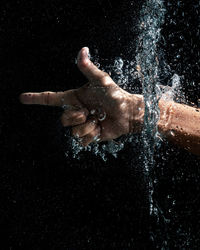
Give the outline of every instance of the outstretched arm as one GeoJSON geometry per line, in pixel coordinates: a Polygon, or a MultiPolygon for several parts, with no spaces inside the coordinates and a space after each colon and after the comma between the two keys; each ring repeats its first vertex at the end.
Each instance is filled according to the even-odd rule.
{"type": "MultiPolygon", "coordinates": [[[[62,92],[24,93],[20,95],[20,101],[25,104],[33,104],[46,105],[63,106],[65,109],[61,118],[63,126],[72,126],[72,133],[81,139],[81,143],[85,146],[94,141],[98,138],[98,141],[112,140],[122,135],[141,131],[143,125],[144,109],[144,104],[142,95],[130,94],[122,89],[112,80],[108,74],[100,70],[92,63],[88,57],[88,48],[82,48],[78,55],[78,66],[81,71],[88,79],[88,83],[84,85],[80,88],[62,92]]],[[[160,111],[160,119],[158,123],[158,128],[161,133],[170,140],[195,154],[200,155],[200,110],[172,102],[167,102],[161,99],[159,103],[160,111]]]]}

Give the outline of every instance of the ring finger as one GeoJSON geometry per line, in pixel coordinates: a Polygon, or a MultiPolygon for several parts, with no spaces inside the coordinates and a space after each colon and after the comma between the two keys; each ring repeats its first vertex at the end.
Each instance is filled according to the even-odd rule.
{"type": "Polygon", "coordinates": [[[89,145],[91,143],[95,141],[98,142],[96,141],[100,141],[100,126],[97,126],[95,129],[88,134],[81,138],[81,144],[85,147],[89,145]]]}
{"type": "Polygon", "coordinates": [[[71,126],[73,126],[85,123],[86,119],[87,121],[87,116],[89,112],[88,113],[87,109],[83,108],[79,110],[68,110],[64,111],[61,117],[61,122],[64,127],[71,126]]]}
{"type": "Polygon", "coordinates": [[[79,137],[83,137],[93,131],[97,126],[97,120],[96,118],[92,118],[90,119],[83,124],[75,126],[72,129],[72,135],[79,137]]]}

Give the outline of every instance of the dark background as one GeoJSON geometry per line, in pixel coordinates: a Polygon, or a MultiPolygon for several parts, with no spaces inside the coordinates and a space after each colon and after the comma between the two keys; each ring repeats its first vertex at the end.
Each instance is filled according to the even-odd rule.
{"type": "MultiPolygon", "coordinates": [[[[116,159],[110,156],[106,162],[88,152],[84,153],[79,160],[64,156],[64,148],[63,131],[59,120],[62,110],[52,107],[24,106],[19,103],[18,97],[21,92],[50,90],[55,91],[64,90],[81,86],[86,80],[78,70],[74,62],[79,49],[84,46],[89,46],[92,54],[109,65],[118,55],[125,59],[135,59],[135,44],[138,32],[135,26],[142,3],[137,1],[124,1],[120,5],[114,1],[47,1],[19,1],[1,1],[0,49],[1,67],[0,73],[1,109],[0,116],[1,156],[0,179],[0,209],[1,249],[108,249],[155,249],[156,244],[160,250],[165,240],[171,249],[196,249],[200,246],[199,237],[200,226],[199,193],[199,176],[200,172],[199,159],[191,154],[165,142],[157,152],[155,171],[158,181],[155,185],[154,197],[162,211],[159,223],[155,223],[156,218],[149,216],[148,193],[145,182],[142,162],[138,157],[141,153],[141,143],[126,146],[116,159]],[[153,240],[149,240],[150,233],[153,240]]],[[[176,0],[168,2],[166,20],[162,33],[163,37],[160,46],[165,50],[165,59],[171,68],[169,76],[176,72],[182,76],[182,90],[189,101],[197,104],[199,96],[199,21],[198,17],[199,5],[196,0],[186,4],[182,0],[179,8],[176,0]]]]}

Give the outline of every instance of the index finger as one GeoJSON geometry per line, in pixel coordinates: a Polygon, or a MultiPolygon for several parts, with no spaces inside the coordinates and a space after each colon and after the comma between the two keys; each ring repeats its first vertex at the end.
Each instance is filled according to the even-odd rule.
{"type": "Polygon", "coordinates": [[[62,104],[62,99],[64,95],[64,92],[54,92],[46,91],[44,92],[36,93],[30,92],[26,93],[22,93],[19,98],[22,103],[25,104],[35,104],[44,105],[57,106],[61,106],[62,104]]]}
{"type": "Polygon", "coordinates": [[[37,104],[41,105],[58,106],[62,106],[65,104],[72,105],[76,105],[77,103],[77,101],[73,93],[73,90],[67,90],[69,91],[61,92],[53,92],[49,91],[33,93],[34,92],[22,93],[19,98],[22,103],[25,104],[37,104]]]}

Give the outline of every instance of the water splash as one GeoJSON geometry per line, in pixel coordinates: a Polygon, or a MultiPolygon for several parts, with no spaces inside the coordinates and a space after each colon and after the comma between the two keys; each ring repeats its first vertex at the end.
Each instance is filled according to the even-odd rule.
{"type": "Polygon", "coordinates": [[[98,143],[98,139],[93,143],[85,147],[83,145],[82,147],[78,138],[72,137],[67,133],[65,133],[65,136],[68,142],[71,146],[70,150],[69,150],[66,152],[65,153],[66,157],[69,157],[71,154],[73,158],[80,159],[80,153],[86,151],[90,152],[97,156],[101,157],[102,160],[106,161],[107,159],[107,155],[110,154],[114,157],[117,158],[117,153],[123,149],[124,147],[124,142],[117,142],[113,140],[106,143],[100,144],[98,143]]]}
{"type": "MultiPolygon", "coordinates": [[[[135,60],[131,61],[125,60],[120,57],[116,58],[115,59],[113,64],[101,69],[109,73],[113,80],[121,87],[133,93],[141,93],[134,81],[139,79],[142,84],[143,92],[145,103],[145,115],[143,136],[145,152],[145,168],[148,173],[150,166],[153,166],[153,157],[155,145],[158,143],[160,137],[156,125],[159,118],[158,97],[160,97],[162,93],[159,80],[159,67],[157,42],[159,41],[160,37],[161,26],[164,21],[165,10],[164,5],[162,0],[148,0],[143,6],[140,14],[139,27],[140,33],[138,39],[139,40],[136,51],[137,55],[135,60]]],[[[117,153],[124,148],[125,143],[124,139],[116,143],[112,141],[101,145],[91,145],[87,147],[83,147],[76,141],[72,138],[72,146],[73,156],[77,158],[81,151],[91,151],[96,155],[100,155],[106,161],[106,154],[109,153],[116,157],[117,153]]],[[[101,67],[98,61],[98,56],[94,57],[90,55],[90,58],[97,67],[101,67]]]]}
{"type": "Polygon", "coordinates": [[[162,99],[166,100],[167,101],[171,101],[175,100],[178,95],[178,99],[179,98],[182,96],[181,87],[181,80],[180,76],[179,76],[176,74],[174,74],[171,79],[171,85],[173,86],[165,85],[167,86],[159,85],[160,89],[160,90],[162,93],[162,99]]]}
{"type": "MultiPolygon", "coordinates": [[[[114,60],[113,65],[106,66],[104,70],[108,72],[116,83],[121,87],[134,93],[141,93],[134,83],[139,79],[141,84],[145,101],[145,113],[144,128],[142,136],[144,144],[144,166],[146,179],[149,184],[149,189],[150,213],[156,218],[160,228],[161,228],[161,219],[164,224],[160,232],[154,232],[153,239],[154,241],[156,237],[159,242],[158,249],[169,249],[168,242],[170,239],[167,234],[167,226],[169,225],[171,217],[167,213],[162,211],[163,207],[159,204],[153,196],[154,188],[154,183],[158,182],[154,173],[155,164],[154,159],[154,155],[156,148],[160,143],[159,134],[156,126],[159,116],[158,101],[161,97],[167,101],[172,100],[185,101],[181,90],[181,83],[182,77],[175,73],[165,61],[163,53],[164,54],[158,45],[159,41],[164,45],[165,42],[161,36],[161,30],[165,15],[166,12],[163,0],[146,0],[140,13],[140,18],[138,26],[140,31],[138,39],[136,60],[130,61],[126,60],[123,58],[119,57],[114,60]]],[[[185,69],[181,71],[180,60],[183,56],[183,47],[177,49],[176,56],[170,60],[174,61],[175,66],[171,66],[174,68],[181,74],[186,74],[185,69]]],[[[105,159],[107,153],[105,144],[101,149],[97,144],[86,149],[101,155],[105,159]],[[94,146],[94,150],[90,148],[94,146]]],[[[171,14],[175,17],[170,19],[166,22],[177,27],[177,15],[178,9],[171,14]]],[[[169,36],[171,39],[169,45],[172,49],[176,47],[175,33],[173,30],[169,36]]],[[[179,33],[178,34],[181,41],[186,41],[185,35],[179,33]]],[[[184,63],[190,67],[183,66],[189,73],[192,64],[188,63],[184,63]]],[[[180,224],[180,228],[177,232],[178,235],[185,233],[180,224]]],[[[178,1],[175,6],[179,7],[184,4],[184,1],[178,1]]],[[[112,146],[110,152],[113,152],[116,157],[118,151],[122,149],[119,146],[116,153],[114,152],[112,146]]],[[[191,38],[191,45],[188,47],[193,49],[193,43],[191,38]]],[[[172,203],[173,207],[177,200],[174,198],[172,203]]],[[[166,1],[166,5],[174,5],[170,2],[166,1]]],[[[194,5],[197,12],[199,4],[194,5]]],[[[100,63],[96,62],[96,66],[100,67],[100,63]]],[[[193,80],[189,85],[194,86],[193,80]]],[[[167,203],[168,201],[173,198],[167,197],[167,203]]],[[[198,100],[198,105],[200,108],[200,100],[198,100]]],[[[168,160],[162,156],[163,161],[168,160]]],[[[197,35],[199,38],[199,29],[197,35]]],[[[130,137],[130,143],[131,141],[133,137],[130,137]]],[[[191,237],[189,233],[187,237],[191,237]]],[[[168,213],[171,213],[170,208],[168,213]]],[[[183,248],[184,244],[181,243],[183,248]]]]}
{"type": "Polygon", "coordinates": [[[159,76],[159,49],[157,44],[160,39],[161,35],[161,27],[164,22],[164,19],[166,10],[164,4],[163,0],[147,0],[143,6],[141,11],[140,16],[139,26],[140,32],[138,40],[136,61],[137,63],[137,70],[139,74],[140,81],[142,85],[145,105],[144,126],[143,130],[144,156],[144,161],[145,169],[149,184],[149,192],[150,210],[150,214],[154,213],[157,214],[158,210],[155,205],[152,197],[153,195],[153,175],[152,177],[154,162],[154,154],[156,145],[158,145],[160,136],[159,135],[157,127],[157,123],[159,119],[159,112],[158,102],[161,96],[159,76]]]}

